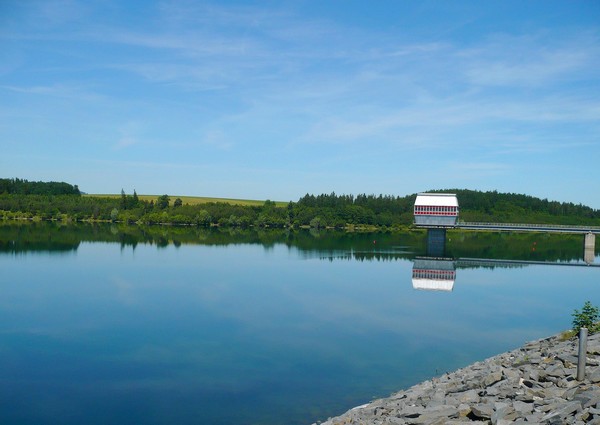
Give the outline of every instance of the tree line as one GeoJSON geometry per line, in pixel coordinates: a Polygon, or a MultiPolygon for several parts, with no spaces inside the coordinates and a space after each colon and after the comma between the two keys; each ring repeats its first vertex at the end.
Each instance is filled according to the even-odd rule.
{"type": "Polygon", "coordinates": [[[509,193],[502,193],[495,191],[489,191],[485,192],[461,189],[447,189],[432,192],[451,193],[456,193],[460,207],[460,215],[464,221],[531,223],[552,224],[599,224],[600,216],[600,209],[594,209],[588,206],[566,202],[551,201],[523,194],[509,193]]]}
{"type": "Polygon", "coordinates": [[[77,185],[73,185],[63,182],[34,182],[17,178],[10,179],[6,178],[0,178],[0,194],[39,195],[81,195],[80,191],[77,185]]]}
{"type": "MultiPolygon", "coordinates": [[[[413,223],[413,206],[417,194],[404,196],[380,195],[338,195],[334,193],[315,195],[307,194],[295,202],[291,201],[283,207],[269,200],[258,206],[239,205],[223,202],[211,202],[194,205],[184,204],[180,198],[173,199],[168,195],[162,195],[150,201],[140,199],[135,191],[130,196],[122,189],[120,198],[81,196],[77,186],[64,183],[35,183],[17,179],[0,179],[0,217],[7,219],[23,218],[49,220],[92,221],[108,221],[125,223],[239,227],[275,227],[350,228],[357,226],[388,228],[407,226],[413,223]],[[70,192],[65,193],[66,188],[71,188],[70,192]]],[[[600,211],[580,204],[562,203],[520,194],[476,191],[460,189],[450,189],[436,192],[457,193],[460,207],[460,218],[465,221],[514,222],[523,223],[600,225],[600,211]]]]}

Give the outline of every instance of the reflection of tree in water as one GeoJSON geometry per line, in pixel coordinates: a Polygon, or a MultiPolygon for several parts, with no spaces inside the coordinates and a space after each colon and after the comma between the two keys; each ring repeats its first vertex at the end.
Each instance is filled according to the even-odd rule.
{"type": "Polygon", "coordinates": [[[16,253],[35,252],[62,253],[74,252],[78,249],[81,239],[75,236],[71,233],[57,226],[50,232],[46,231],[41,231],[45,226],[39,223],[28,223],[25,225],[18,225],[14,226],[0,225],[0,253],[16,253]]]}
{"type": "MultiPolygon", "coordinates": [[[[63,252],[76,250],[81,242],[118,242],[123,249],[129,247],[135,248],[138,244],[154,245],[158,247],[179,246],[187,244],[204,245],[257,244],[268,250],[280,244],[298,250],[303,257],[339,260],[368,261],[386,261],[409,260],[426,255],[426,231],[386,232],[353,232],[276,229],[203,228],[192,226],[150,226],[103,224],[69,224],[40,222],[0,222],[0,252],[19,252],[34,251],[63,252]]],[[[580,235],[534,234],[448,231],[444,257],[457,258],[485,258],[539,261],[576,261],[582,259],[582,240],[580,235]]]]}
{"type": "Polygon", "coordinates": [[[446,256],[454,258],[487,258],[505,260],[512,260],[562,262],[577,261],[582,259],[582,236],[569,234],[531,233],[483,232],[467,232],[449,231],[446,249],[446,256]]]}
{"type": "Polygon", "coordinates": [[[12,253],[16,254],[18,253],[33,252],[37,251],[39,252],[58,253],[56,254],[71,252],[75,252],[79,246],[79,242],[68,243],[70,242],[44,241],[39,240],[30,241],[14,240],[10,241],[0,240],[0,253],[12,253]]]}

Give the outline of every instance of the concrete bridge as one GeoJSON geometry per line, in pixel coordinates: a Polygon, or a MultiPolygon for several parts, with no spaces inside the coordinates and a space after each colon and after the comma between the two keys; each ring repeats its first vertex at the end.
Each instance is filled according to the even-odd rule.
{"type": "Polygon", "coordinates": [[[446,238],[446,233],[447,229],[454,229],[478,231],[490,231],[497,232],[501,231],[516,232],[543,232],[548,233],[579,234],[583,235],[583,255],[584,261],[588,264],[593,264],[595,256],[595,244],[596,234],[600,234],[600,228],[596,227],[567,226],[555,225],[517,224],[468,223],[458,223],[453,226],[416,226],[427,229],[427,247],[428,255],[443,257],[445,252],[446,238]]]}
{"type": "Polygon", "coordinates": [[[584,234],[584,259],[589,265],[594,261],[595,253],[595,235],[600,233],[600,226],[587,226],[540,224],[508,223],[494,223],[462,222],[458,220],[459,210],[458,201],[455,194],[428,193],[419,193],[416,198],[414,207],[415,227],[428,229],[428,251],[432,250],[429,255],[442,256],[445,250],[446,230],[451,229],[483,231],[536,232],[572,234],[584,234]]]}
{"type": "Polygon", "coordinates": [[[490,223],[468,222],[457,222],[453,228],[468,230],[510,231],[531,232],[558,233],[579,234],[600,234],[600,226],[585,226],[563,225],[537,224],[503,223],[490,223]]]}

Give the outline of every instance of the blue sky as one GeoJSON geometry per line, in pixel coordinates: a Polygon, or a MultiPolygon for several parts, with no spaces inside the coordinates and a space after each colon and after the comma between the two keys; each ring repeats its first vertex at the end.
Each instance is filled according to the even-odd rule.
{"type": "Polygon", "coordinates": [[[519,193],[600,207],[600,3],[596,1],[300,1],[276,2],[120,1],[0,1],[0,176],[71,182],[88,193],[126,193],[187,195],[294,201],[306,193],[366,193],[400,195],[451,187],[519,193]]]}

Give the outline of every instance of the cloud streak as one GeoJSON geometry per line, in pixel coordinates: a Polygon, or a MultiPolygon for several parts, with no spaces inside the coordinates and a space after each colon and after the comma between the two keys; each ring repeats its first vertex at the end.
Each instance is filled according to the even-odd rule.
{"type": "MultiPolygon", "coordinates": [[[[268,191],[273,179],[250,179],[239,170],[273,169],[268,164],[277,163],[281,170],[310,170],[316,177],[329,175],[338,182],[362,161],[385,163],[391,177],[399,181],[410,181],[394,163],[408,155],[424,163],[433,157],[438,163],[460,163],[459,155],[476,155],[484,168],[497,163],[515,171],[507,156],[564,155],[582,160],[598,154],[600,107],[598,86],[600,63],[600,28],[597,24],[559,25],[537,13],[524,20],[512,13],[508,19],[519,22],[500,26],[493,11],[465,9],[455,5],[440,6],[444,19],[428,14],[426,6],[394,5],[384,12],[379,7],[360,11],[355,4],[333,14],[326,4],[308,9],[301,5],[256,6],[189,2],[151,2],[143,7],[120,2],[92,4],[75,1],[55,3],[56,16],[35,2],[14,10],[0,35],[7,61],[0,76],[1,108],[12,118],[0,121],[0,138],[43,149],[40,154],[61,150],[113,164],[140,164],[217,164],[232,174],[231,181],[243,181],[265,191],[264,198],[276,198],[268,191]],[[495,154],[505,157],[497,162],[488,159],[495,154]],[[44,25],[33,25],[40,18],[44,25]]],[[[376,193],[381,183],[366,172],[364,178],[376,193]]],[[[10,144],[4,154],[18,156],[20,149],[10,144]]],[[[293,199],[297,194],[282,193],[283,199],[293,199]]],[[[355,192],[347,185],[336,192],[355,192]]]]}

